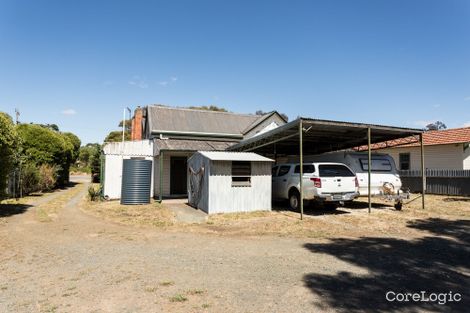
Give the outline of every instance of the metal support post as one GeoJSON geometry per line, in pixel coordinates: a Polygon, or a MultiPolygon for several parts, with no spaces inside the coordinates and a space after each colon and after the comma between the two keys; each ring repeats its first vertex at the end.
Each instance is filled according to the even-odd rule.
{"type": "Polygon", "coordinates": [[[371,128],[369,127],[367,131],[368,143],[368,213],[371,213],[371,171],[372,167],[371,150],[371,128]]]}
{"type": "Polygon", "coordinates": [[[299,184],[300,192],[300,215],[301,221],[303,218],[303,211],[304,207],[303,202],[304,197],[303,188],[303,124],[302,119],[300,119],[299,126],[299,138],[300,168],[299,172],[300,178],[300,186],[299,184]]]}
{"type": "Polygon", "coordinates": [[[157,202],[161,203],[162,202],[163,192],[163,152],[164,151],[160,150],[159,157],[159,201],[157,202]]]}

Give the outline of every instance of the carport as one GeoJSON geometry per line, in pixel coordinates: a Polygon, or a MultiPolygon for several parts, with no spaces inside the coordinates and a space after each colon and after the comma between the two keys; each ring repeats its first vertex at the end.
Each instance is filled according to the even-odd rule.
{"type": "MultiPolygon", "coordinates": [[[[303,158],[304,154],[310,155],[347,149],[365,147],[368,152],[368,164],[371,164],[371,150],[373,144],[380,143],[382,148],[390,146],[397,146],[411,143],[420,142],[421,150],[422,208],[425,209],[425,190],[424,151],[422,136],[423,131],[418,129],[406,128],[369,124],[315,119],[300,117],[295,120],[272,130],[242,141],[227,149],[233,151],[251,151],[274,157],[284,156],[299,155],[301,164],[303,164],[303,158]]],[[[368,182],[369,186],[368,211],[371,212],[371,197],[370,193],[371,171],[371,166],[368,166],[368,182]]],[[[300,201],[300,212],[302,220],[304,208],[303,201],[300,201]]],[[[300,179],[300,199],[303,199],[302,179],[300,179]]],[[[303,169],[301,165],[299,176],[303,178],[303,169]]]]}

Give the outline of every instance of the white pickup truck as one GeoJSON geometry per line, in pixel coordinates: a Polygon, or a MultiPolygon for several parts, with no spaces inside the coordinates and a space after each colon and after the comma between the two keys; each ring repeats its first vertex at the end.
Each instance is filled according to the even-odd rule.
{"type": "MultiPolygon", "coordinates": [[[[321,202],[328,208],[335,209],[340,202],[350,201],[359,196],[358,187],[358,181],[355,174],[345,165],[340,163],[321,162],[303,163],[303,188],[304,200],[311,200],[321,202]]],[[[299,163],[288,163],[274,166],[272,170],[272,186],[274,199],[283,200],[288,199],[290,207],[295,210],[299,209],[300,199],[300,167],[299,163]]]]}

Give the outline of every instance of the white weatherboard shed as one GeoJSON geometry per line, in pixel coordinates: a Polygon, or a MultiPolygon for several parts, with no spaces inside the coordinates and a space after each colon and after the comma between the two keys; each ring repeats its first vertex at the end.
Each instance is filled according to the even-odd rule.
{"type": "Polygon", "coordinates": [[[110,199],[121,199],[122,174],[123,159],[130,159],[135,158],[139,159],[152,160],[151,194],[150,196],[153,197],[154,174],[153,140],[143,140],[141,141],[131,141],[106,143],[103,148],[103,152],[105,156],[104,175],[104,182],[102,182],[104,187],[104,196],[110,199]]]}
{"type": "Polygon", "coordinates": [[[273,160],[250,152],[239,152],[201,151],[196,153],[188,159],[188,201],[191,206],[202,210],[209,214],[218,213],[247,212],[261,210],[271,210],[272,189],[271,172],[273,160]]]}

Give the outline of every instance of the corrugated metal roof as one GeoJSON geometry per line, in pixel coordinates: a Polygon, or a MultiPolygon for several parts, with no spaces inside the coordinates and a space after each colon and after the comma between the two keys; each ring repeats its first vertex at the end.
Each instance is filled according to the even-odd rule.
{"type": "Polygon", "coordinates": [[[211,160],[222,161],[263,161],[274,162],[274,160],[265,157],[255,153],[251,152],[240,152],[206,151],[199,151],[199,153],[211,160]]]}
{"type": "Polygon", "coordinates": [[[158,133],[158,130],[165,131],[210,133],[229,134],[242,134],[245,129],[261,117],[257,115],[239,114],[232,113],[190,109],[182,108],[175,108],[160,106],[148,106],[148,119],[150,130],[155,133],[158,133]]]}
{"type": "Polygon", "coordinates": [[[106,143],[103,148],[104,154],[107,155],[116,155],[139,156],[153,156],[153,141],[149,140],[145,140],[141,141],[132,141],[118,142],[106,143]]]}
{"type": "Polygon", "coordinates": [[[371,139],[372,144],[406,137],[421,134],[422,130],[417,129],[358,123],[315,119],[300,117],[298,119],[256,136],[244,140],[228,148],[231,151],[252,151],[260,153],[273,153],[275,150],[278,155],[290,155],[298,149],[300,141],[299,134],[299,127],[302,123],[303,131],[303,150],[304,154],[316,154],[353,148],[367,144],[367,130],[370,129],[372,133],[371,139]]]}
{"type": "Polygon", "coordinates": [[[160,150],[167,151],[209,151],[216,150],[221,151],[225,150],[230,146],[234,144],[234,142],[217,141],[195,140],[171,139],[154,139],[155,155],[159,155],[160,150]]]}

